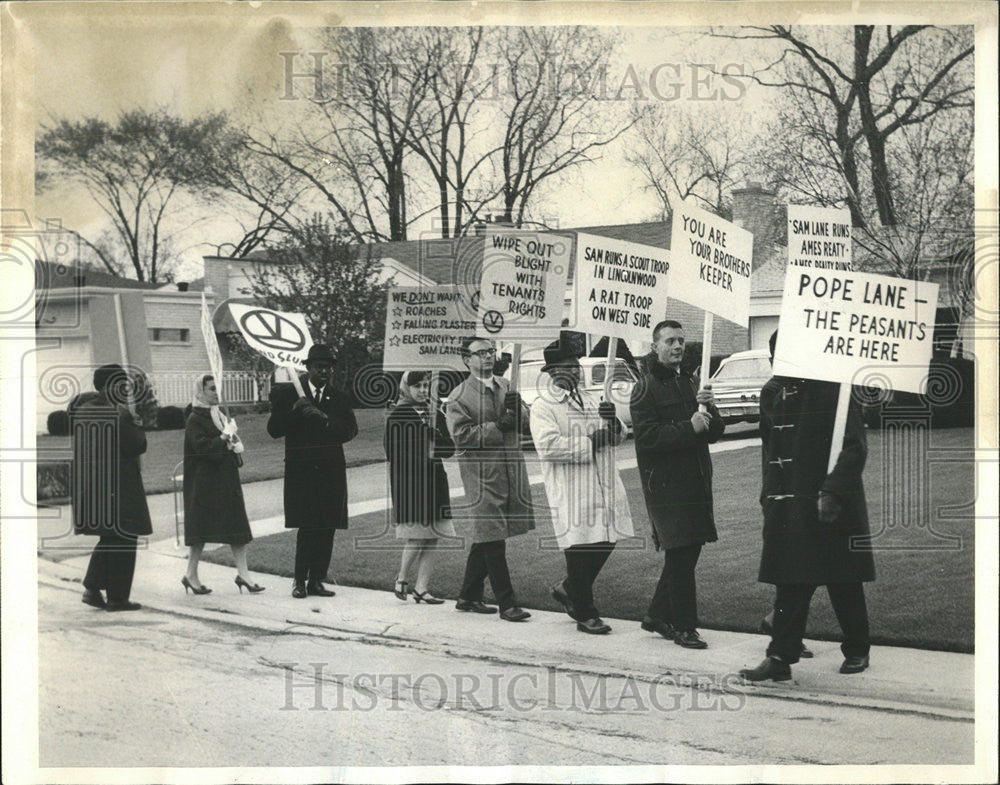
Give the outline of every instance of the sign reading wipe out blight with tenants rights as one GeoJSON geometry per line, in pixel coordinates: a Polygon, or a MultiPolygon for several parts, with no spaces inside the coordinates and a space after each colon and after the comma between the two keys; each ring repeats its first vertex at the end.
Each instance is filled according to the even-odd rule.
{"type": "Polygon", "coordinates": [[[786,274],[774,363],[775,375],[886,387],[909,392],[922,392],[932,352],[938,284],[842,270],[806,268],[790,264],[786,274]]]}
{"type": "Polygon", "coordinates": [[[573,328],[580,331],[630,340],[649,340],[652,328],[665,317],[667,305],[667,275],[671,268],[666,249],[620,240],[581,233],[577,237],[574,298],[576,318],[573,328]]]}
{"type": "Polygon", "coordinates": [[[494,231],[486,233],[479,298],[477,334],[493,339],[523,342],[548,342],[558,335],[562,322],[571,249],[569,238],[555,234],[509,230],[494,231]]]}

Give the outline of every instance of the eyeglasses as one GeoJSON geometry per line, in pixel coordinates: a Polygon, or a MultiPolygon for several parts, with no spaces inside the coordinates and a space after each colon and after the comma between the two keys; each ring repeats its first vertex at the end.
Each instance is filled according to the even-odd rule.
{"type": "Polygon", "coordinates": [[[492,349],[486,349],[470,352],[470,354],[474,355],[482,359],[488,359],[496,356],[496,350],[491,348],[492,349]]]}

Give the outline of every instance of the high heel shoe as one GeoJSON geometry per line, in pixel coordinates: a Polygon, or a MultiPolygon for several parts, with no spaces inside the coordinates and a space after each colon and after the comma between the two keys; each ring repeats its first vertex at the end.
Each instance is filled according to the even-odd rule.
{"type": "Polygon", "coordinates": [[[417,604],[423,602],[429,605],[435,605],[444,604],[445,600],[435,597],[428,591],[422,593],[418,592],[414,589],[412,592],[414,599],[417,604]]]}
{"type": "Polygon", "coordinates": [[[234,582],[239,588],[241,595],[245,587],[250,593],[257,593],[265,590],[266,587],[261,586],[257,584],[251,584],[239,575],[236,575],[234,582]]]}
{"type": "Polygon", "coordinates": [[[197,595],[203,595],[211,593],[211,589],[203,585],[197,587],[190,582],[187,576],[183,576],[181,582],[185,589],[185,594],[189,590],[197,595]]]}
{"type": "Polygon", "coordinates": [[[397,580],[393,592],[398,599],[406,601],[409,590],[407,581],[397,580]]]}

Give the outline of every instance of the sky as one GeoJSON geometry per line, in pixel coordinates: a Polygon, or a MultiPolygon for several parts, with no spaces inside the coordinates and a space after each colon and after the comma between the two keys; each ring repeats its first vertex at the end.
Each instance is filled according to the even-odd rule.
{"type": "MultiPolygon", "coordinates": [[[[97,116],[108,120],[131,108],[162,109],[188,117],[214,110],[241,111],[241,84],[280,87],[284,62],[279,51],[301,51],[304,43],[286,17],[256,18],[195,13],[179,14],[166,7],[162,13],[131,14],[57,15],[31,23],[30,33],[34,57],[36,124],[44,127],[52,118],[97,116]]],[[[641,221],[657,215],[660,205],[641,185],[624,159],[624,141],[603,153],[602,160],[571,172],[563,181],[544,189],[534,207],[537,216],[563,227],[641,221]]],[[[611,84],[625,84],[624,95],[655,101],[649,85],[651,76],[657,73],[661,96],[677,96],[676,101],[659,101],[674,107],[685,101],[689,109],[710,87],[695,84],[693,63],[738,61],[723,41],[707,40],[696,34],[676,36],[664,28],[624,28],[623,62],[613,63],[611,84]]],[[[55,218],[93,238],[107,222],[103,214],[84,192],[60,190],[36,198],[37,218],[55,218]]],[[[236,229],[233,223],[203,216],[194,226],[178,233],[177,245],[185,251],[179,279],[198,277],[201,254],[212,252],[204,242],[207,237],[229,239],[236,229]]],[[[761,106],[751,91],[740,100],[726,103],[709,101],[711,111],[749,115],[747,106],[761,106]]],[[[185,216],[178,221],[195,221],[185,216]]]]}

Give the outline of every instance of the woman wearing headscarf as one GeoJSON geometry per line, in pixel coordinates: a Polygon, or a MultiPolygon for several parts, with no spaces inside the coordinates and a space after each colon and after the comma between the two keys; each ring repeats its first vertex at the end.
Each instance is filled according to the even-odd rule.
{"type": "Polygon", "coordinates": [[[185,543],[189,548],[188,569],[182,580],[183,587],[197,594],[208,594],[211,590],[202,585],[198,577],[198,565],[205,543],[230,544],[238,573],[234,581],[242,592],[245,587],[253,594],[265,589],[252,581],[247,564],[247,545],[252,539],[239,477],[238,467],[242,465],[243,444],[237,435],[237,424],[220,411],[216,383],[212,375],[205,375],[197,382],[191,411],[186,422],[184,456],[185,543]]]}
{"type": "Polygon", "coordinates": [[[409,577],[412,570],[417,571],[412,591],[416,603],[441,604],[442,600],[430,594],[428,587],[433,565],[433,553],[440,536],[455,536],[454,526],[444,517],[450,504],[448,480],[441,460],[454,454],[454,445],[447,431],[443,414],[439,413],[432,428],[429,405],[431,373],[422,371],[409,371],[401,378],[399,399],[387,418],[384,443],[389,465],[391,493],[396,537],[405,541],[400,568],[394,588],[395,596],[405,601],[410,592],[409,577]]]}

